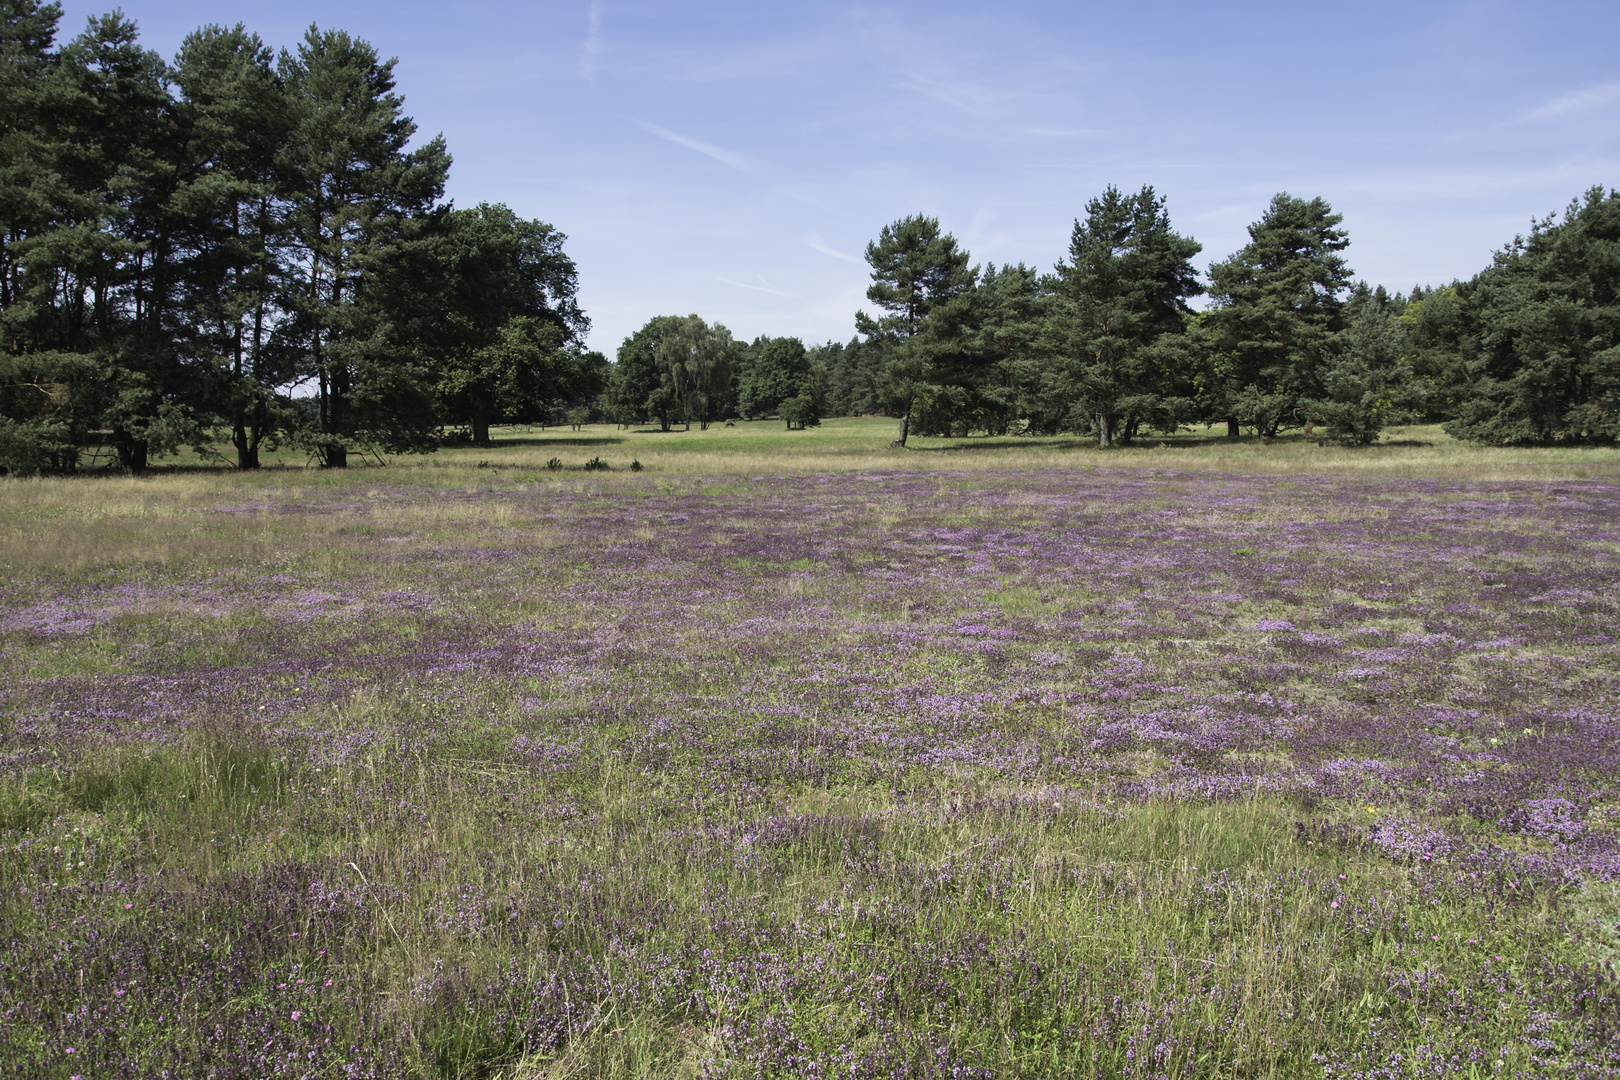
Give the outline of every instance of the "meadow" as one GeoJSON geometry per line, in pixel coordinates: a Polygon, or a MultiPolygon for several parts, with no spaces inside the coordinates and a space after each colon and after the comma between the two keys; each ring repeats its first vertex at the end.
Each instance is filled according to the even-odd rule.
{"type": "Polygon", "coordinates": [[[891,421],[846,420],[804,433],[758,423],[689,432],[503,430],[494,446],[323,473],[290,456],[247,476],[189,461],[145,476],[0,481],[0,1065],[9,1077],[95,1077],[1614,1077],[1620,1058],[1620,451],[1479,449],[1411,428],[1364,450],[1183,435],[1104,452],[1067,439],[920,440],[896,452],[891,421]]]}

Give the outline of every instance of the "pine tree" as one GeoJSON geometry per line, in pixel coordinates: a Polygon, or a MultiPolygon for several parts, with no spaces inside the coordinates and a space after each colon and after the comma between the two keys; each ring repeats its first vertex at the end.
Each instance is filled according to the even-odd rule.
{"type": "Polygon", "coordinates": [[[0,468],[25,472],[72,470],[101,400],[99,366],[88,352],[63,348],[64,323],[80,324],[84,304],[80,293],[81,318],[64,317],[56,303],[70,285],[46,239],[54,232],[60,208],[70,200],[58,163],[67,150],[53,101],[60,99],[65,79],[54,43],[62,7],[30,0],[0,1],[0,468]]]}
{"type": "Polygon", "coordinates": [[[442,195],[451,158],[439,137],[412,151],[406,149],[416,129],[394,89],[393,60],[380,61],[373,47],[340,31],[321,31],[312,25],[295,54],[282,53],[279,69],[287,90],[292,121],[291,137],[279,163],[289,185],[288,229],[298,260],[299,280],[284,299],[296,318],[287,328],[296,335],[318,394],[318,424],[305,440],[326,467],[345,467],[350,447],[360,443],[398,451],[431,444],[431,375],[413,364],[415,357],[400,351],[386,324],[397,312],[364,296],[366,267],[392,245],[431,242],[412,221],[427,214],[442,195]]]}
{"type": "Polygon", "coordinates": [[[900,413],[900,431],[893,445],[905,446],[909,435],[913,405],[934,386],[940,363],[947,360],[961,343],[941,328],[926,338],[922,333],[943,306],[964,296],[977,282],[977,270],[969,268],[970,253],[959,249],[955,237],[940,231],[938,219],[913,215],[884,226],[878,239],[868,244],[864,256],[872,269],[867,298],[889,314],[874,320],[863,311],[856,312],[856,329],[871,342],[881,342],[892,350],[880,387],[900,413]]]}
{"type": "Polygon", "coordinates": [[[173,201],[181,211],[185,250],[179,269],[183,293],[179,301],[189,316],[188,352],[211,371],[212,408],[229,426],[239,469],[258,469],[260,448],[285,419],[276,392],[296,377],[285,353],[278,357],[270,347],[276,293],[284,275],[284,241],[275,156],[288,137],[288,105],[272,66],[272,52],[239,24],[229,30],[209,25],[186,37],[176,58],[174,78],[180,91],[184,170],[173,201]]]}
{"type": "Polygon", "coordinates": [[[1341,348],[1328,360],[1321,371],[1321,397],[1305,403],[1312,419],[1324,423],[1329,440],[1345,445],[1366,446],[1377,441],[1388,418],[1399,411],[1410,411],[1414,404],[1412,371],[1407,355],[1407,324],[1399,317],[1406,304],[1405,297],[1388,295],[1385,289],[1358,283],[1345,308],[1346,327],[1341,348]]]}
{"type": "Polygon", "coordinates": [[[1457,373],[1463,396],[1457,417],[1445,426],[1455,437],[1496,444],[1542,444],[1558,442],[1611,442],[1620,438],[1620,192],[1594,187],[1569,205],[1561,221],[1550,216],[1535,223],[1529,238],[1520,238],[1497,253],[1492,266],[1477,276],[1464,292],[1478,337],[1476,351],[1461,355],[1457,373]]]}
{"type": "Polygon", "coordinates": [[[1137,422],[1163,408],[1163,380],[1158,369],[1167,354],[1151,350],[1162,336],[1181,332],[1190,313],[1186,300],[1201,291],[1191,260],[1202,246],[1172,231],[1163,199],[1147,186],[1131,197],[1110,186],[1103,195],[1088,202],[1086,220],[1075,222],[1067,261],[1058,264],[1046,337],[1056,355],[1072,418],[1089,420],[1101,447],[1110,447],[1122,425],[1137,422]]]}
{"type": "Polygon", "coordinates": [[[1228,418],[1229,434],[1235,437],[1241,424],[1254,427],[1262,436],[1271,437],[1284,427],[1302,425],[1310,420],[1309,401],[1322,398],[1322,372],[1342,346],[1345,295],[1352,275],[1340,254],[1349,244],[1347,232],[1336,227],[1343,221],[1323,199],[1300,200],[1283,192],[1274,197],[1264,217],[1249,227],[1250,243],[1232,257],[1209,268],[1214,304],[1204,322],[1215,356],[1214,407],[1228,418]]]}

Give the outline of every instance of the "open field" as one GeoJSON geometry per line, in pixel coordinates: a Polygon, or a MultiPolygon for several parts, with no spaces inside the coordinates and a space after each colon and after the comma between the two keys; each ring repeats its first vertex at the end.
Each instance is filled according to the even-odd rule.
{"type": "Polygon", "coordinates": [[[503,444],[335,475],[297,469],[0,483],[0,913],[0,1065],[29,1077],[674,1076],[1613,1077],[1620,1063],[1620,453],[1468,449],[1423,428],[1366,451],[1182,439],[1106,454],[1060,440],[921,440],[912,452],[884,451],[889,421],[840,421],[806,434],[751,424],[699,434],[511,433],[503,444]]]}
{"type": "MultiPolygon", "coordinates": [[[[832,418],[811,431],[788,431],[777,421],[738,422],[734,425],[672,432],[598,424],[579,429],[496,428],[494,446],[447,448],[431,455],[386,459],[392,469],[431,471],[482,466],[525,472],[540,470],[555,456],[570,471],[599,456],[611,469],[626,470],[633,460],[666,475],[721,475],[767,471],[808,473],[829,471],[1113,467],[1175,468],[1179,470],[1464,478],[1478,480],[1606,479],[1620,482],[1620,449],[1610,447],[1484,448],[1454,441],[1436,425],[1390,428],[1377,446],[1359,449],[1338,448],[1295,432],[1269,443],[1250,437],[1228,442],[1222,429],[1185,428],[1178,436],[1142,436],[1133,446],[1099,450],[1093,440],[1071,437],[912,438],[906,452],[887,448],[897,433],[896,421],[884,417],[832,418]]],[[[263,455],[266,465],[294,469],[295,483],[308,484],[309,455],[287,449],[263,455]]],[[[157,465],[158,471],[216,471],[226,459],[206,463],[188,453],[157,465]]],[[[455,475],[437,481],[419,476],[421,483],[462,483],[465,478],[455,475]]],[[[383,464],[354,455],[356,468],[383,464]]]]}

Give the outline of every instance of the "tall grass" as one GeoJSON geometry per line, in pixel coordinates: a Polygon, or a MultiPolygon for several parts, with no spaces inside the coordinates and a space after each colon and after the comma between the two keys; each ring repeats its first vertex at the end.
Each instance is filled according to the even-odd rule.
{"type": "Polygon", "coordinates": [[[1613,736],[1619,681],[1615,451],[1480,451],[1425,433],[1371,451],[1207,441],[1102,452],[1061,440],[937,440],[890,452],[888,421],[844,421],[803,433],[752,424],[693,433],[504,433],[502,444],[332,475],[293,467],[0,483],[0,1069],[24,1077],[1080,1077],[1611,1076],[1620,1071],[1620,797],[1613,736]]]}
{"type": "Polygon", "coordinates": [[[1546,1059],[1525,1042],[1541,979],[1582,962],[1555,893],[1390,864],[1368,853],[1306,838],[1301,807],[1271,798],[1104,806],[1071,789],[1040,799],[985,790],[800,793],[763,824],[743,806],[679,810],[657,795],[657,780],[604,760],[558,823],[556,798],[519,771],[386,754],[347,766],[319,767],[234,733],[141,752],[93,751],[69,768],[10,778],[0,793],[7,828],[27,839],[0,867],[5,916],[15,938],[5,977],[14,1008],[5,1050],[35,1075],[97,1074],[133,1051],[141,1075],[216,1060],[279,1074],[343,1075],[343,1067],[440,1076],[799,1074],[801,1065],[848,1055],[848,1070],[930,1075],[940,1067],[1004,1075],[1299,1077],[1393,1044],[1444,1074],[1484,1042],[1495,1056],[1469,1064],[1480,1075],[1536,1075],[1546,1059]],[[88,980],[119,1005],[76,1024],[88,980]],[[328,1032],[309,1069],[310,1041],[294,1014],[328,1032]],[[265,1033],[270,1047],[241,1043],[243,1024],[265,1033]],[[56,1063],[27,1047],[57,1046],[56,1063]]]}

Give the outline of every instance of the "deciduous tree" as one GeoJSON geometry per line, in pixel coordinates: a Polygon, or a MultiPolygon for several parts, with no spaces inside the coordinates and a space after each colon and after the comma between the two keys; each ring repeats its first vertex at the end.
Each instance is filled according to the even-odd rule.
{"type": "Polygon", "coordinates": [[[727,328],[718,323],[710,325],[695,314],[683,318],[671,317],[662,330],[656,352],[661,374],[661,385],[676,414],[681,416],[688,431],[694,418],[699,421],[700,429],[706,429],[710,421],[717,418],[729,395],[734,360],[740,349],[727,328]]]}
{"type": "Polygon", "coordinates": [[[583,359],[583,338],[590,324],[577,304],[577,270],[561,246],[566,237],[547,223],[521,219],[505,205],[484,204],[444,215],[427,250],[418,295],[400,301],[426,316],[410,335],[436,376],[442,418],[468,423],[475,445],[487,445],[492,422],[548,419],[555,410],[593,399],[601,390],[596,374],[583,359]]]}
{"type": "Polygon", "coordinates": [[[679,316],[656,316],[625,339],[619,347],[603,396],[603,410],[610,420],[625,425],[652,420],[657,421],[664,432],[669,430],[676,403],[665,383],[665,373],[660,357],[660,346],[665,336],[674,332],[681,320],[679,316]]]}
{"type": "Polygon", "coordinates": [[[814,379],[810,357],[802,341],[796,337],[771,337],[760,336],[748,347],[745,373],[740,383],[738,397],[739,410],[744,417],[752,419],[777,413],[783,400],[815,392],[814,379]]]}

